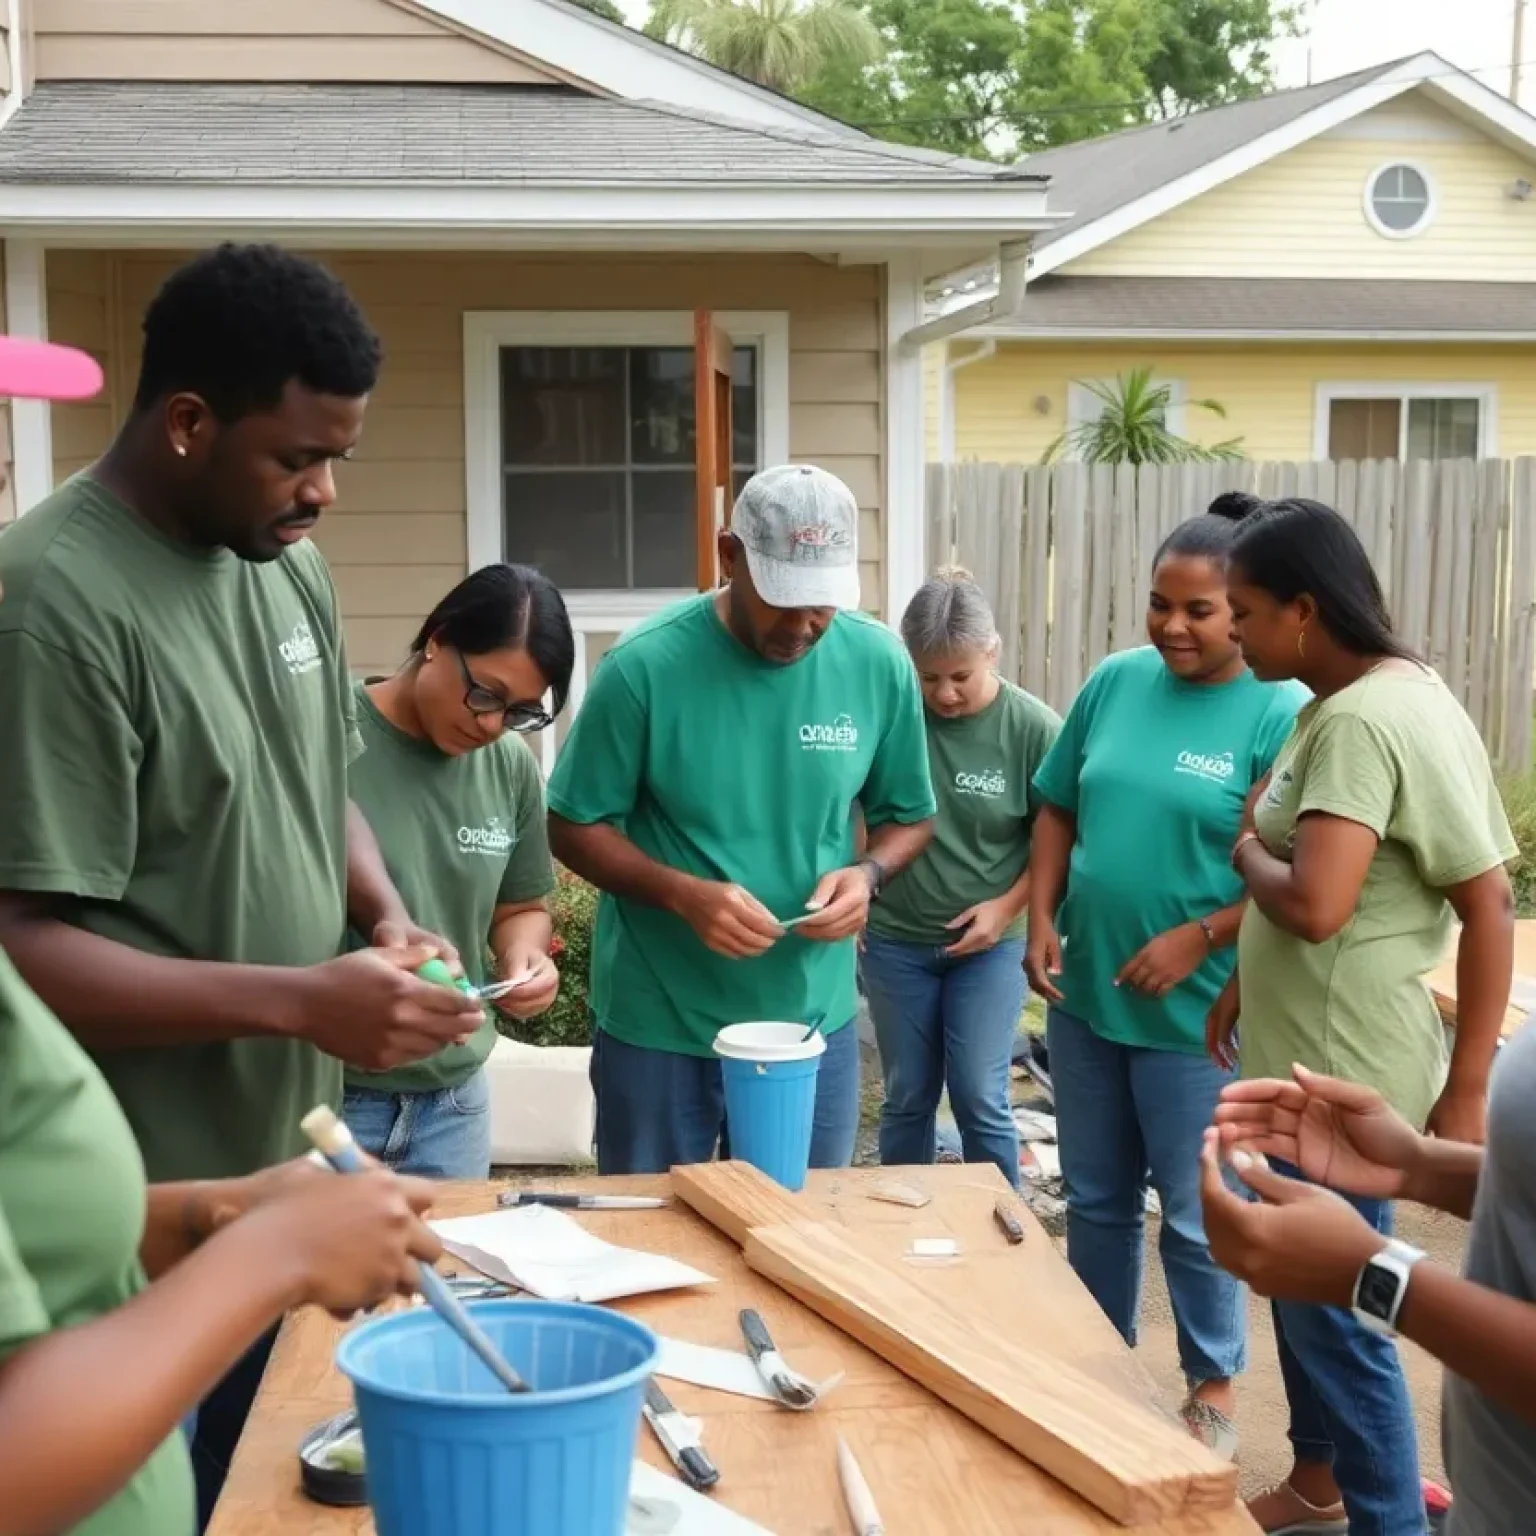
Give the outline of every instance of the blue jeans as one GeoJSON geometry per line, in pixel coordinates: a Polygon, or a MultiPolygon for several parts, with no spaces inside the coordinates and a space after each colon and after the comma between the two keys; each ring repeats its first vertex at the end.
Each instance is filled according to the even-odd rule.
{"type": "Polygon", "coordinates": [[[255,1343],[182,1423],[195,1473],[199,1533],[208,1527],[278,1334],[275,1327],[255,1343]]]}
{"type": "MultiPolygon", "coordinates": [[[[674,1166],[706,1162],[716,1156],[729,1157],[723,1085],[719,1060],[629,1045],[598,1029],[594,1037],[590,1074],[596,1102],[596,1149],[599,1175],[662,1173],[674,1166]]],[[[818,1073],[810,1162],[812,1168],[847,1167],[854,1154],[859,1112],[859,1050],[856,1026],[849,1024],[828,1033],[818,1073]]]]}
{"type": "Polygon", "coordinates": [[[871,933],[866,936],[861,968],[880,1051],[885,1091],[878,1144],[882,1165],[932,1164],[936,1154],[936,1111],[946,1083],[966,1162],[996,1164],[1012,1185],[1019,1187],[1019,1141],[1009,1096],[1012,1045],[1027,992],[1022,969],[1024,940],[1006,940],[987,951],[956,959],[946,955],[942,947],[894,940],[871,933]]]}
{"type": "Polygon", "coordinates": [[[1128,1046],[1102,1039],[1085,1023],[1055,1007],[1049,1012],[1047,1037],[1068,1211],[1068,1255],[1071,1266],[1126,1341],[1135,1346],[1141,1290],[1147,1183],[1157,1191],[1162,1209],[1160,1251],[1175,1319],[1181,1367],[1190,1385],[1231,1379],[1243,1370],[1246,1358],[1246,1289],[1213,1262],[1204,1232],[1199,1190],[1201,1144],[1221,1090],[1232,1077],[1203,1055],[1128,1046]]]}
{"type": "Polygon", "coordinates": [[[490,1095],[484,1069],[459,1086],[441,1091],[397,1093],[352,1086],[345,1091],[343,1114],[358,1143],[370,1154],[400,1173],[436,1179],[488,1179],[491,1160],[490,1095]]]}
{"type": "MultiPolygon", "coordinates": [[[[1348,1310],[1275,1301],[1272,1306],[1279,1358],[1290,1411],[1290,1435],[1297,1460],[1331,1466],[1347,1512],[1351,1536],[1423,1536],[1425,1518],[1413,1411],[1395,1344],[1363,1327],[1348,1310]]],[[[1388,1202],[1344,1196],[1378,1232],[1391,1235],[1393,1213],[1388,1202]]],[[[1275,1171],[1300,1179],[1298,1169],[1277,1161],[1275,1171]]]]}

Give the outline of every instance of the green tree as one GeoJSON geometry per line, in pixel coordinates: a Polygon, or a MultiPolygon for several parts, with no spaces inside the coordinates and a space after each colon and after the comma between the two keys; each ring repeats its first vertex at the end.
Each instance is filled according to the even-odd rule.
{"type": "MultiPolygon", "coordinates": [[[[1048,446],[1041,462],[1051,463],[1069,453],[1080,461],[1091,464],[1212,462],[1242,459],[1241,438],[1206,446],[1175,434],[1166,426],[1171,402],[1171,386],[1153,383],[1151,368],[1141,368],[1119,376],[1111,383],[1087,381],[1084,386],[1096,396],[1102,408],[1094,419],[1069,428],[1048,446]]],[[[1188,402],[1195,407],[1225,419],[1225,408],[1215,400],[1204,399],[1188,402]]]]}
{"type": "Polygon", "coordinates": [[[683,47],[718,66],[757,83],[792,95],[803,89],[819,71],[836,67],[857,71],[876,63],[884,50],[880,34],[858,0],[654,0],[646,33],[683,47]]]}
{"type": "Polygon", "coordinates": [[[572,0],[575,4],[605,19],[623,25],[627,19],[614,0],[572,0]]]}

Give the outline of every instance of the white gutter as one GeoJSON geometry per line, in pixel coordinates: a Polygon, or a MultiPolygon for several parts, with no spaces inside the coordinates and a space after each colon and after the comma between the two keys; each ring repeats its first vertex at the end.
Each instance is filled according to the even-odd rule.
{"type": "Polygon", "coordinates": [[[1017,318],[1022,307],[1027,283],[1030,240],[1026,238],[1003,241],[999,250],[999,278],[996,290],[991,297],[940,316],[905,333],[901,339],[903,346],[917,348],[977,327],[1009,321],[1017,318]]]}
{"type": "Polygon", "coordinates": [[[997,353],[997,341],[989,339],[981,342],[970,352],[961,357],[952,359],[947,356],[943,361],[940,383],[939,418],[940,423],[939,458],[941,463],[952,463],[956,461],[955,437],[956,433],[955,403],[953,377],[963,369],[992,358],[997,353]]]}

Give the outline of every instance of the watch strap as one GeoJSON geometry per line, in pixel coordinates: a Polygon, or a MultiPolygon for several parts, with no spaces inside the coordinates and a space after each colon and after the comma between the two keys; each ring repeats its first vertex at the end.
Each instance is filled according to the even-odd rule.
{"type": "Polygon", "coordinates": [[[878,898],[882,891],[886,880],[886,873],[883,865],[875,858],[867,856],[859,861],[859,867],[867,872],[870,883],[870,889],[871,899],[878,898]]]}
{"type": "Polygon", "coordinates": [[[1385,1247],[1364,1265],[1356,1278],[1352,1300],[1355,1317],[1372,1331],[1389,1336],[1396,1336],[1396,1326],[1407,1292],[1412,1269],[1426,1257],[1425,1252],[1394,1238],[1388,1240],[1385,1247]],[[1379,1304],[1363,1304],[1373,1300],[1365,1295],[1368,1285],[1384,1274],[1396,1282],[1390,1300],[1384,1308],[1379,1304]]]}

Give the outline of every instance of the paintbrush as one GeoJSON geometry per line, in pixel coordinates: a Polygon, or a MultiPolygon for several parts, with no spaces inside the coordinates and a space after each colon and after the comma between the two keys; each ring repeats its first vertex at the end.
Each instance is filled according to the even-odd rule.
{"type": "MultiPolygon", "coordinates": [[[[465,1309],[444,1278],[429,1265],[417,1264],[417,1284],[422,1296],[509,1392],[520,1393],[531,1391],[530,1385],[516,1372],[465,1309]]],[[[368,1166],[348,1127],[328,1106],[319,1106],[304,1117],[300,1127],[336,1173],[351,1174],[366,1171],[368,1166]]]]}

